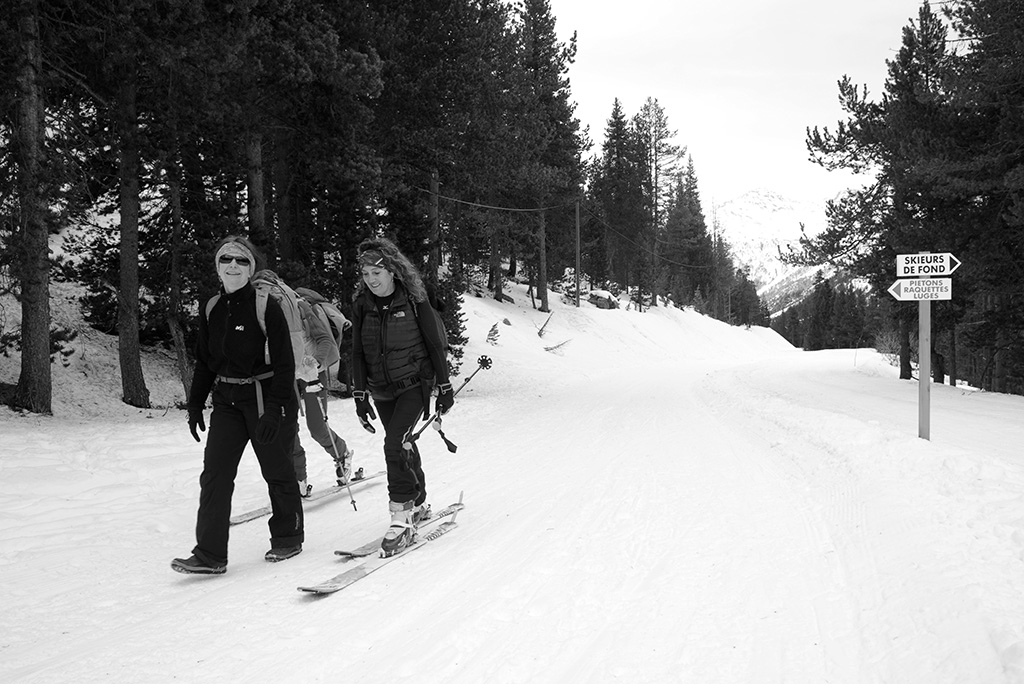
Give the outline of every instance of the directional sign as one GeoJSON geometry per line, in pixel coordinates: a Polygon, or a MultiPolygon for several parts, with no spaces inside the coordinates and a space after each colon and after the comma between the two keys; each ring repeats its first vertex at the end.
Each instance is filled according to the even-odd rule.
{"type": "Polygon", "coordinates": [[[952,278],[930,278],[928,279],[904,279],[895,281],[887,291],[899,301],[936,300],[950,300],[952,296],[952,278]]]}
{"type": "Polygon", "coordinates": [[[920,254],[913,254],[897,255],[896,261],[898,278],[938,277],[951,275],[961,264],[960,260],[949,253],[924,253],[920,254]]]}

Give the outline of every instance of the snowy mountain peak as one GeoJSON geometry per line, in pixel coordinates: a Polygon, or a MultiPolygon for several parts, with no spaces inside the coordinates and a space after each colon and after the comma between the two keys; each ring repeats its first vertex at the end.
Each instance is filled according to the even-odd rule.
{"type": "MultiPolygon", "coordinates": [[[[782,262],[780,255],[796,245],[803,225],[808,235],[814,235],[825,227],[824,204],[793,200],[775,191],[765,189],[751,190],[735,199],[717,206],[714,214],[718,227],[731,247],[733,257],[738,266],[747,268],[751,280],[762,290],[774,283],[788,283],[787,288],[801,289],[810,281],[801,276],[808,270],[787,265],[782,262]]],[[[801,292],[789,291],[780,296],[776,293],[766,302],[773,314],[779,310],[775,302],[785,301],[790,304],[801,292]]]]}

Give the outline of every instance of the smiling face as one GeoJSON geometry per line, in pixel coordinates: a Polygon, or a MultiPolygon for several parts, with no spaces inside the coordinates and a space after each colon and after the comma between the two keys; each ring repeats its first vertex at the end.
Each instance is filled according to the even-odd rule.
{"type": "Polygon", "coordinates": [[[371,292],[375,295],[381,297],[385,297],[393,293],[395,289],[394,279],[394,275],[383,266],[363,265],[361,269],[363,281],[371,292]]]}
{"type": "Polygon", "coordinates": [[[222,251],[217,258],[217,272],[226,292],[230,293],[239,290],[249,282],[254,265],[251,260],[251,255],[243,255],[241,250],[236,250],[229,247],[222,251]]]}

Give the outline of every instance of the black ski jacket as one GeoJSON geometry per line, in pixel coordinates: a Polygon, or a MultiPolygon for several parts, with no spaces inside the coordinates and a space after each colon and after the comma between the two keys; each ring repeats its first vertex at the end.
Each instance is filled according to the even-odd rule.
{"type": "MultiPolygon", "coordinates": [[[[266,335],[262,331],[256,315],[256,291],[250,282],[234,293],[222,293],[206,319],[205,308],[200,313],[194,374],[188,401],[188,409],[202,409],[217,377],[245,379],[272,372],[273,376],[261,382],[266,409],[277,411],[288,404],[294,396],[295,365],[288,325],[280,306],[272,297],[268,297],[265,319],[266,335]],[[269,346],[271,363],[267,366],[265,344],[269,346]]],[[[255,401],[255,386],[251,394],[255,401]]]]}
{"type": "Polygon", "coordinates": [[[356,299],[353,306],[353,390],[369,390],[376,400],[393,398],[402,392],[423,382],[430,384],[450,382],[443,341],[443,333],[431,311],[429,302],[414,302],[400,283],[396,281],[396,289],[390,305],[383,313],[379,311],[373,294],[364,289],[356,299]]]}

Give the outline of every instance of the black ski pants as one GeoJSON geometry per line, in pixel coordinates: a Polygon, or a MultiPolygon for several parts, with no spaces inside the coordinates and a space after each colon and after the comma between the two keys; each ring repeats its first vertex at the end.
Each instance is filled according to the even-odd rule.
{"type": "Polygon", "coordinates": [[[412,450],[407,452],[403,448],[404,436],[413,427],[424,410],[424,395],[420,387],[416,386],[401,393],[393,400],[374,400],[378,415],[385,430],[384,450],[387,472],[389,497],[391,501],[398,503],[412,501],[418,506],[425,502],[426,496],[425,478],[418,449],[414,442],[412,450]]]}
{"type": "Polygon", "coordinates": [[[254,386],[217,383],[213,393],[213,406],[204,456],[204,467],[200,479],[200,498],[196,530],[197,543],[193,553],[206,562],[227,563],[231,501],[237,469],[246,446],[251,441],[270,495],[272,515],[269,521],[271,548],[294,546],[304,541],[303,513],[301,499],[290,452],[297,430],[298,401],[293,397],[285,407],[285,415],[275,440],[262,444],[253,439],[259,421],[254,386]]]}

